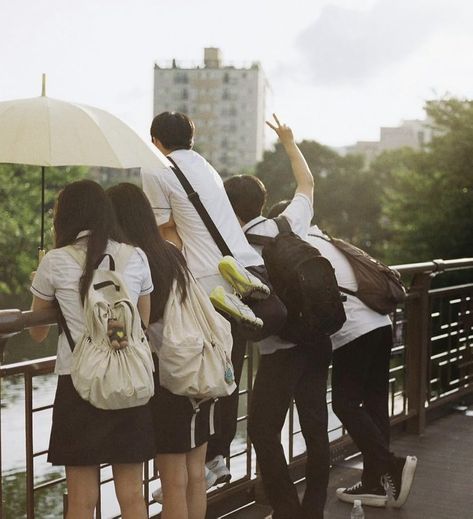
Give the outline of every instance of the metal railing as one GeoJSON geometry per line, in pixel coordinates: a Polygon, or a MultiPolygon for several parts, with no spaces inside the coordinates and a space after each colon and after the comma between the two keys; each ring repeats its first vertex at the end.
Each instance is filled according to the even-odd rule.
{"type": "MultiPolygon", "coordinates": [[[[473,257],[458,260],[436,261],[394,267],[410,282],[407,300],[393,314],[393,333],[394,341],[390,374],[390,412],[393,425],[403,424],[408,431],[420,433],[425,429],[429,412],[473,393],[473,283],[430,289],[433,277],[447,271],[473,269],[473,257]]],[[[35,387],[35,379],[53,373],[55,357],[0,366],[0,383],[13,379],[22,379],[24,395],[26,484],[25,511],[27,518],[41,517],[37,512],[37,496],[42,492],[63,491],[65,478],[61,473],[37,480],[35,469],[37,461],[45,458],[47,450],[36,446],[35,426],[37,418],[51,410],[52,401],[35,405],[35,395],[42,390],[35,387]]],[[[216,517],[251,502],[264,499],[257,471],[254,453],[246,433],[247,409],[258,358],[255,348],[250,348],[245,358],[245,364],[240,391],[239,431],[237,440],[233,443],[229,464],[234,476],[232,482],[209,493],[209,517],[216,517]]],[[[55,312],[22,312],[18,310],[0,310],[0,347],[4,346],[8,338],[34,325],[55,324],[55,312]]],[[[296,410],[291,406],[283,439],[293,477],[301,476],[304,463],[304,448],[296,410]]],[[[331,412],[331,421],[329,429],[333,461],[342,460],[351,447],[351,441],[331,412]]],[[[160,508],[150,497],[149,484],[157,479],[154,463],[150,462],[144,466],[144,489],[151,516],[158,515],[160,508]]],[[[112,481],[109,465],[100,467],[101,495],[105,495],[112,481]]],[[[96,518],[102,518],[102,499],[98,500],[96,518]]],[[[7,497],[0,482],[1,507],[7,497]]],[[[331,389],[329,384],[326,402],[331,408],[331,389]]],[[[0,432],[9,425],[1,421],[2,410],[0,406],[0,432]]]]}

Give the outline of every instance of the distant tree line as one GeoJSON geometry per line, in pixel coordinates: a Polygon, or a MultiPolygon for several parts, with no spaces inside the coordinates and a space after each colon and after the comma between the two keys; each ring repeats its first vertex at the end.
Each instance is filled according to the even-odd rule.
{"type": "MultiPolygon", "coordinates": [[[[453,98],[427,102],[426,109],[436,130],[432,142],[420,152],[407,148],[382,153],[366,169],[363,157],[354,155],[341,156],[329,148],[314,141],[301,141],[300,146],[314,175],[316,187],[315,202],[315,219],[319,226],[332,234],[349,240],[391,264],[473,256],[473,102],[453,98]]],[[[40,167],[8,165],[0,165],[0,306],[4,307],[12,297],[27,293],[30,273],[36,268],[40,221],[40,167]]],[[[269,193],[268,208],[275,202],[292,196],[294,188],[289,162],[281,146],[277,144],[274,150],[265,152],[263,161],[257,165],[256,174],[266,184],[269,193]]],[[[87,175],[87,168],[70,167],[66,168],[47,168],[46,175],[46,243],[49,249],[52,245],[51,227],[53,203],[60,189],[67,183],[87,175]]]]}
{"type": "MultiPolygon", "coordinates": [[[[473,102],[451,98],[426,103],[426,112],[433,122],[434,138],[422,151],[405,148],[382,153],[365,169],[363,157],[354,155],[341,156],[329,148],[313,141],[301,141],[300,147],[307,160],[315,179],[315,220],[319,226],[336,236],[347,239],[391,264],[426,261],[436,258],[448,259],[473,256],[473,102]]],[[[268,208],[275,202],[293,196],[294,188],[289,162],[281,146],[276,144],[275,149],[265,153],[263,160],[257,165],[256,174],[268,188],[268,208]]]]}

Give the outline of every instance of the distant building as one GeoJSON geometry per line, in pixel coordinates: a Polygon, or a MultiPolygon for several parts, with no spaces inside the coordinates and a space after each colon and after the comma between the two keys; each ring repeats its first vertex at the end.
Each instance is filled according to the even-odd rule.
{"type": "Polygon", "coordinates": [[[189,115],[196,124],[195,148],[224,176],[250,170],[262,159],[264,144],[264,131],[266,80],[259,62],[240,67],[223,64],[220,48],[205,48],[204,53],[204,63],[199,65],[185,65],[173,60],[169,66],[154,64],[154,115],[167,111],[178,111],[189,115]]]}
{"type": "Polygon", "coordinates": [[[359,141],[354,145],[347,148],[347,153],[364,155],[367,165],[378,155],[383,151],[397,149],[407,147],[417,150],[421,149],[431,141],[433,132],[430,127],[431,121],[427,120],[404,120],[400,126],[396,127],[380,127],[380,141],[359,141]]]}

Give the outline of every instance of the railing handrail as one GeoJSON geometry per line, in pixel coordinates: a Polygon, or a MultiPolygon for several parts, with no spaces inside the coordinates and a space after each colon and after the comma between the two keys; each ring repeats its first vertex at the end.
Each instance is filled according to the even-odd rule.
{"type": "Polygon", "coordinates": [[[449,260],[437,259],[431,261],[408,264],[394,265],[390,267],[396,270],[401,274],[408,275],[423,273],[426,274],[439,274],[443,272],[468,269],[473,268],[473,258],[462,258],[458,259],[453,259],[449,260]]]}
{"type": "MultiPolygon", "coordinates": [[[[35,311],[24,311],[17,309],[5,309],[0,311],[0,339],[9,337],[17,334],[31,327],[42,325],[51,325],[56,324],[58,320],[56,309],[35,311]]],[[[439,274],[443,272],[473,268],[473,258],[461,258],[449,260],[438,259],[427,262],[397,265],[391,266],[403,275],[426,274],[439,274]]]]}

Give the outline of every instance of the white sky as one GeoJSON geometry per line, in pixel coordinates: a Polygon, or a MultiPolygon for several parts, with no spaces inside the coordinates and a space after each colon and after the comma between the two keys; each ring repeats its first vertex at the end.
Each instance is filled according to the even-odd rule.
{"type": "Polygon", "coordinates": [[[297,138],[316,139],[325,144],[337,146],[378,138],[380,126],[398,125],[402,119],[422,118],[424,100],[448,94],[473,98],[473,0],[467,0],[190,0],[0,0],[0,101],[40,95],[42,71],[48,74],[48,96],[104,108],[121,118],[146,139],[152,114],[153,63],[169,59],[201,61],[205,46],[221,47],[225,61],[242,62],[261,61],[271,86],[267,111],[275,111],[293,127],[297,138]]]}

